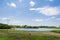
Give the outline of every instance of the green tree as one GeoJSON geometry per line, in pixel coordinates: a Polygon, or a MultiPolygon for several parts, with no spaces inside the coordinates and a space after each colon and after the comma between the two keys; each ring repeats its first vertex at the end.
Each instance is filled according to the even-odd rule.
{"type": "Polygon", "coordinates": [[[22,26],[25,28],[27,28],[27,25],[22,26]]]}
{"type": "Polygon", "coordinates": [[[0,29],[10,29],[11,27],[12,26],[8,26],[10,25],[0,23],[0,29]]]}

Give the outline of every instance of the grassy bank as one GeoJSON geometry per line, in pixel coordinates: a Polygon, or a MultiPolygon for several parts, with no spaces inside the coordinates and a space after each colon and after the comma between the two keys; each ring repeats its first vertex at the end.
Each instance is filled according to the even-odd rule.
{"type": "Polygon", "coordinates": [[[60,30],[54,30],[51,32],[60,33],[60,30]]]}
{"type": "Polygon", "coordinates": [[[54,33],[48,32],[34,32],[22,31],[10,30],[6,31],[8,30],[4,29],[2,30],[0,30],[0,40],[60,40],[60,36],[50,35],[52,34],[54,33]]]}

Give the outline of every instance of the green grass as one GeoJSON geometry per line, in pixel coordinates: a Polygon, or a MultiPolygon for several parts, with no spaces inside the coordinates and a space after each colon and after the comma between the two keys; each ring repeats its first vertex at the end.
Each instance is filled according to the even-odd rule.
{"type": "Polygon", "coordinates": [[[60,30],[54,30],[51,32],[60,33],[60,30]]]}
{"type": "Polygon", "coordinates": [[[60,37],[50,35],[46,34],[48,35],[42,34],[45,32],[34,32],[22,31],[10,30],[7,31],[6,29],[4,30],[5,29],[1,30],[0,31],[0,40],[60,40],[60,37]],[[31,32],[31,36],[30,34],[31,32]]]}

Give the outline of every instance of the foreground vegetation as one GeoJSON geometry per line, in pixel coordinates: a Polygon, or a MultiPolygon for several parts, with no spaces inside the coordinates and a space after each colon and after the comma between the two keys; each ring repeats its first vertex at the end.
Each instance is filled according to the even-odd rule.
{"type": "Polygon", "coordinates": [[[23,31],[19,31],[10,29],[6,30],[8,29],[2,29],[4,30],[0,29],[0,40],[60,40],[60,34],[58,35],[54,35],[57,33],[49,32],[33,32],[23,31]]]}
{"type": "Polygon", "coordinates": [[[54,30],[50,32],[60,33],[60,30],[54,30]]]}
{"type": "MultiPolygon", "coordinates": [[[[14,30],[14,28],[56,28],[56,26],[27,26],[27,25],[24,25],[24,26],[17,26],[17,25],[8,25],[8,24],[2,24],[2,23],[0,23],[0,40],[60,40],[60,30],[56,31],[56,30],[54,30],[50,32],[29,32],[29,31],[17,31],[17,30],[14,30]],[[13,28],[13,29],[12,29],[13,28]]],[[[60,28],[60,27],[59,27],[60,28]]]]}

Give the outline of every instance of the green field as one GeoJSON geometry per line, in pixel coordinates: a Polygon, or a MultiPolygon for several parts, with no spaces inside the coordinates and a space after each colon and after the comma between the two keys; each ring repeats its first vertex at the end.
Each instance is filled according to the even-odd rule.
{"type": "Polygon", "coordinates": [[[34,32],[22,31],[18,31],[10,29],[8,31],[5,29],[0,29],[0,40],[60,40],[60,33],[48,32],[34,32]]]}
{"type": "Polygon", "coordinates": [[[54,30],[51,32],[60,33],[60,30],[54,30]]]}

